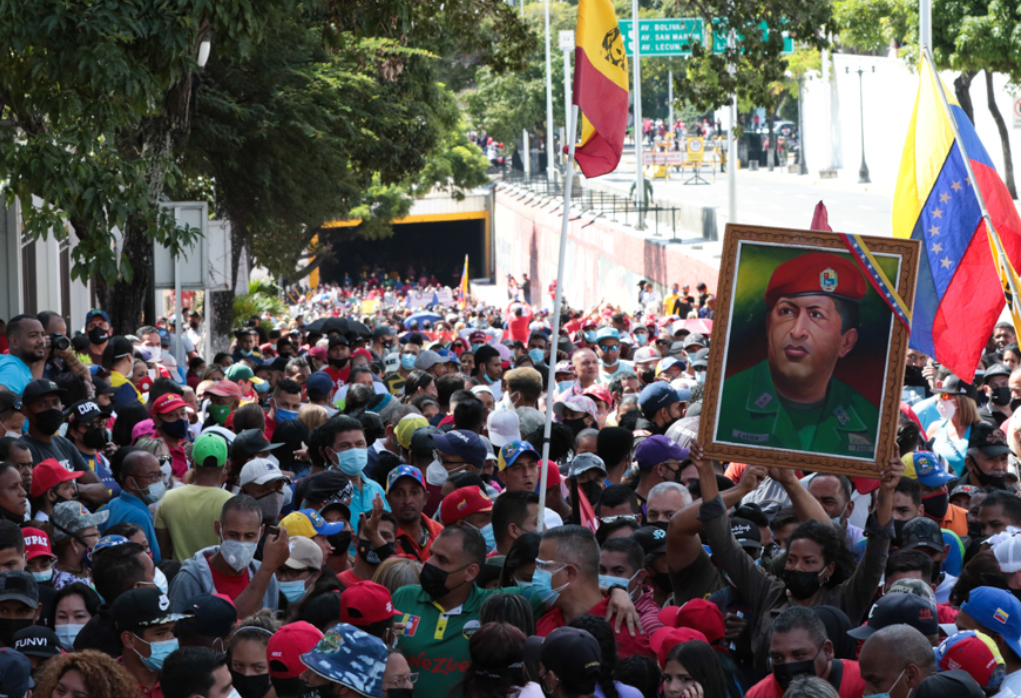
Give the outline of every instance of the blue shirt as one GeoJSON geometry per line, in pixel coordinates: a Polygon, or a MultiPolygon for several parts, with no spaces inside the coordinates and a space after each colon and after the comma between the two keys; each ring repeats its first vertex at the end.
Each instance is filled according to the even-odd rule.
{"type": "Polygon", "coordinates": [[[8,390],[19,395],[23,393],[26,386],[33,380],[33,376],[29,367],[19,358],[9,355],[0,355],[0,385],[6,386],[8,390]]]}
{"type": "Polygon", "coordinates": [[[363,513],[367,516],[371,514],[373,501],[377,495],[381,498],[385,510],[389,511],[390,507],[382,487],[376,482],[368,478],[363,473],[362,478],[362,487],[353,486],[352,498],[349,507],[351,514],[351,523],[357,533],[359,515],[363,513]]]}
{"type": "Polygon", "coordinates": [[[100,533],[104,536],[109,528],[119,523],[126,522],[136,524],[142,528],[147,538],[154,563],[159,563],[161,559],[159,545],[157,540],[152,516],[146,504],[139,498],[125,491],[121,491],[118,497],[112,500],[99,511],[109,511],[110,515],[106,522],[99,526],[100,533]]]}

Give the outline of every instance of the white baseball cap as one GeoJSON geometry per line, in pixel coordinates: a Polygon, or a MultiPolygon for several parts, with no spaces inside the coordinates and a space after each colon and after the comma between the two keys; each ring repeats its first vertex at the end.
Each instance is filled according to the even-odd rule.
{"type": "Polygon", "coordinates": [[[280,470],[278,466],[268,459],[264,458],[255,458],[247,463],[243,468],[240,475],[240,484],[242,487],[252,483],[261,485],[278,480],[290,481],[290,478],[280,470]]]}
{"type": "Polygon", "coordinates": [[[516,412],[508,409],[501,409],[490,413],[487,420],[487,428],[488,438],[495,447],[501,448],[509,442],[521,440],[520,420],[516,412]]]}
{"type": "Polygon", "coordinates": [[[1021,570],[1021,535],[1015,534],[998,541],[994,544],[992,549],[1000,567],[1001,572],[1010,574],[1021,570]]]}

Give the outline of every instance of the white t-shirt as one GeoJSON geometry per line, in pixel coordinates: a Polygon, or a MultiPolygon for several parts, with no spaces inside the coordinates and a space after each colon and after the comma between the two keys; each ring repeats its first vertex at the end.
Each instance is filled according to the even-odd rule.
{"type": "Polygon", "coordinates": [[[1021,669],[1008,674],[1004,677],[1000,692],[995,695],[994,698],[1013,698],[1021,693],[1021,669]]]}

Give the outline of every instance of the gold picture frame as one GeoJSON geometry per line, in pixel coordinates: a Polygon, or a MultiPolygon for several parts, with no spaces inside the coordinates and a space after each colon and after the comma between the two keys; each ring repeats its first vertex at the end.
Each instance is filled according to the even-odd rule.
{"type": "MultiPolygon", "coordinates": [[[[896,436],[909,335],[837,233],[735,224],[726,225],[716,307],[699,432],[707,456],[715,460],[876,477],[896,450],[896,436]],[[791,399],[792,397],[822,396],[821,401],[791,399]]],[[[913,304],[921,243],[906,239],[860,237],[909,309],[913,304]]]]}

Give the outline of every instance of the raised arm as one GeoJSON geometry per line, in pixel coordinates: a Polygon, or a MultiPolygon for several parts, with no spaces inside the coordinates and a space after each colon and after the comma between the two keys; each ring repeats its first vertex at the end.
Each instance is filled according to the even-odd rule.
{"type": "Polygon", "coordinates": [[[808,491],[798,479],[794,470],[783,468],[769,468],[769,476],[781,485],[791,500],[795,512],[801,521],[814,519],[827,524],[832,524],[831,520],[819,502],[808,491]]]}

